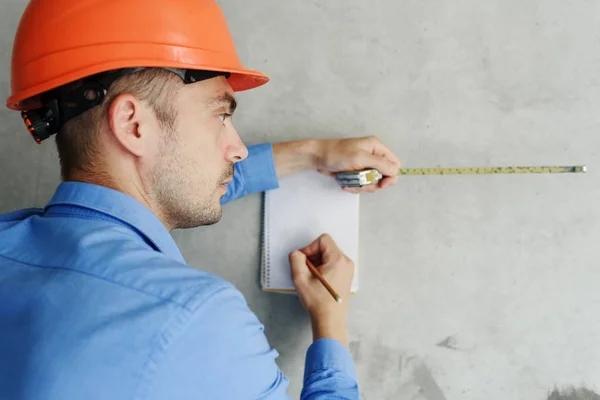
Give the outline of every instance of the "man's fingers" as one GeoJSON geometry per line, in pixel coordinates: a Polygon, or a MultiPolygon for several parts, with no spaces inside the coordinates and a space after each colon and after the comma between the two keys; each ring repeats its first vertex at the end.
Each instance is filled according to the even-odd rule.
{"type": "Polygon", "coordinates": [[[356,187],[344,187],[343,189],[348,192],[357,194],[364,193],[373,193],[380,189],[378,187],[377,185],[367,185],[360,188],[356,187]]]}
{"type": "Polygon", "coordinates": [[[359,153],[356,160],[357,169],[374,168],[378,169],[383,175],[388,176],[393,176],[397,175],[398,171],[398,165],[392,162],[381,156],[368,153],[367,151],[359,153]]]}
{"type": "MultiPolygon", "coordinates": [[[[325,233],[323,234],[313,242],[304,248],[299,250],[304,254],[310,259],[320,260],[324,263],[326,263],[330,256],[339,252],[340,252],[339,248],[334,240],[330,235],[325,233]]],[[[316,266],[320,266],[320,263],[317,263],[316,266]]]]}
{"type": "Polygon", "coordinates": [[[368,139],[372,148],[372,154],[380,156],[384,158],[394,164],[396,169],[399,169],[401,166],[401,162],[399,158],[387,147],[382,143],[380,139],[375,136],[368,137],[368,139]]]}
{"type": "Polygon", "coordinates": [[[320,244],[318,239],[317,239],[305,247],[299,250],[300,251],[309,258],[317,256],[321,254],[320,244]]]}
{"type": "Polygon", "coordinates": [[[383,189],[389,188],[391,186],[397,183],[399,178],[397,177],[399,176],[394,176],[390,177],[386,177],[379,182],[378,183],[378,188],[383,189]]]}
{"type": "Polygon", "coordinates": [[[333,249],[337,249],[337,246],[331,236],[327,234],[323,234],[314,241],[305,247],[299,250],[303,253],[309,258],[314,257],[319,257],[328,250],[333,249]]]}
{"type": "Polygon", "coordinates": [[[338,175],[336,174],[338,173],[325,170],[319,169],[320,170],[316,170],[320,173],[327,176],[334,177],[334,178],[338,175]]]}
{"type": "Polygon", "coordinates": [[[334,240],[330,235],[325,233],[320,236],[317,240],[320,244],[320,250],[324,253],[328,251],[339,251],[337,244],[334,240]]]}
{"type": "Polygon", "coordinates": [[[291,267],[292,277],[294,283],[301,281],[312,274],[306,264],[306,255],[300,251],[295,251],[289,254],[289,259],[291,267]]]}
{"type": "Polygon", "coordinates": [[[389,188],[398,182],[399,176],[388,176],[379,181],[376,185],[366,185],[362,187],[358,188],[350,187],[342,187],[345,191],[358,194],[363,193],[373,193],[383,189],[389,188]]]}

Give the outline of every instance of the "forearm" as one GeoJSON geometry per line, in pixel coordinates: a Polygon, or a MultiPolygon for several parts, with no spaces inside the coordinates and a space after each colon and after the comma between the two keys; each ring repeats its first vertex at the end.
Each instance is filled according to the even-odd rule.
{"type": "Polygon", "coordinates": [[[309,170],[316,170],[320,161],[321,143],[317,140],[300,140],[296,141],[277,143],[273,144],[273,154],[277,177],[280,178],[296,173],[309,170]]]}
{"type": "Polygon", "coordinates": [[[347,323],[344,316],[340,316],[333,318],[311,318],[312,329],[313,333],[313,341],[326,338],[335,339],[347,347],[349,346],[348,339],[347,323]]]}

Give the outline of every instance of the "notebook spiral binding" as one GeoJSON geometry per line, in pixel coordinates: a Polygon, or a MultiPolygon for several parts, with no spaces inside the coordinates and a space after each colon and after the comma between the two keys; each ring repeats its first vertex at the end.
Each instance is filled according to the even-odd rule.
{"type": "Polygon", "coordinates": [[[269,219],[267,211],[268,207],[267,203],[268,199],[266,192],[263,192],[263,202],[262,216],[261,220],[262,226],[261,245],[262,251],[262,264],[261,268],[262,272],[262,280],[261,278],[263,288],[267,288],[270,287],[270,242],[270,236],[268,227],[269,223],[269,219]]]}

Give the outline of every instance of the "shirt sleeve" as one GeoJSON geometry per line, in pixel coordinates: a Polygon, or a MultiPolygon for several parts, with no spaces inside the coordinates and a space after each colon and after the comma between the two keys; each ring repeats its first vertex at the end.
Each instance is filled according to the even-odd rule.
{"type": "Polygon", "coordinates": [[[253,145],[248,146],[248,157],[244,160],[235,164],[235,170],[233,180],[227,187],[227,193],[221,200],[221,204],[225,204],[249,194],[275,189],[279,187],[274,161],[273,152],[273,147],[271,143],[265,143],[261,144],[253,145]]]}
{"type": "Polygon", "coordinates": [[[354,363],[350,352],[343,344],[336,340],[330,339],[320,339],[312,344],[308,349],[306,358],[304,380],[304,385],[301,396],[301,400],[314,400],[329,399],[348,400],[360,399],[360,394],[356,376],[354,363]]]}

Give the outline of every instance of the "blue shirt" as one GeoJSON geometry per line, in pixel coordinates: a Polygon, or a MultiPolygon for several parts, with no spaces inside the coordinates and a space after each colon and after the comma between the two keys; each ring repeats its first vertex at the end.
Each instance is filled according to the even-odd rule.
{"type": "MultiPolygon", "coordinates": [[[[262,325],[248,307],[241,293],[229,283],[214,275],[189,267],[166,228],[149,209],[128,195],[104,187],[83,183],[67,182],[60,185],[45,209],[26,209],[0,216],[0,399],[20,400],[121,399],[285,399],[288,381],[276,364],[277,352],[269,346],[262,325]]],[[[303,399],[359,399],[353,362],[349,350],[338,341],[326,339],[312,343],[306,354],[303,399]]],[[[224,203],[250,193],[274,189],[278,186],[270,143],[249,147],[249,157],[236,165],[234,180],[223,199],[224,203]]]]}

